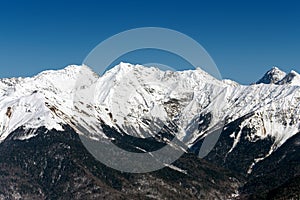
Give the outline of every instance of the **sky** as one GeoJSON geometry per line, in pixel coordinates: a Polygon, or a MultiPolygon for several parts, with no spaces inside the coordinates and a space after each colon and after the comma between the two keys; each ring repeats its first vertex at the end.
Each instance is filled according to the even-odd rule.
{"type": "Polygon", "coordinates": [[[277,66],[287,72],[293,69],[300,72],[300,3],[293,1],[186,1],[135,0],[121,1],[112,0],[108,1],[66,1],[29,1],[2,0],[0,4],[0,77],[8,77],[31,76],[47,69],[60,69],[70,64],[81,64],[90,51],[102,41],[115,34],[129,29],[143,27],[162,27],[172,29],[184,33],[201,44],[214,60],[223,78],[229,78],[244,84],[248,84],[256,81],[269,69],[273,66],[277,66]]]}

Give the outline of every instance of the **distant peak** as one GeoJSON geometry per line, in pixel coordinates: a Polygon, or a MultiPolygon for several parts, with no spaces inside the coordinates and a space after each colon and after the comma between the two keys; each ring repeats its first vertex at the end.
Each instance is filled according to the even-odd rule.
{"type": "Polygon", "coordinates": [[[278,67],[275,66],[273,67],[268,71],[264,74],[264,75],[260,80],[255,83],[257,84],[263,83],[266,84],[275,84],[277,83],[286,76],[286,73],[278,68],[278,67]]]}
{"type": "Polygon", "coordinates": [[[296,71],[292,70],[293,71],[289,71],[291,72],[287,74],[283,79],[278,82],[278,84],[283,85],[283,84],[298,85],[300,86],[300,76],[296,71]]]}
{"type": "Polygon", "coordinates": [[[271,74],[278,73],[285,74],[285,72],[278,67],[277,66],[273,66],[271,69],[266,72],[266,74],[269,73],[273,73],[271,74]]]}

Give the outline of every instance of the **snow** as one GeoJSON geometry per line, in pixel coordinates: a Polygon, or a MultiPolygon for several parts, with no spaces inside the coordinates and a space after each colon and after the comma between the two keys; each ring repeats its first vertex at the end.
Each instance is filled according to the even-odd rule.
{"type": "Polygon", "coordinates": [[[296,71],[292,70],[289,74],[286,75],[283,79],[278,82],[278,84],[289,84],[295,86],[300,86],[300,76],[296,71]]]}
{"type": "Polygon", "coordinates": [[[266,73],[258,82],[257,80],[257,84],[262,83],[266,84],[270,84],[271,83],[276,84],[286,76],[286,73],[282,71],[277,67],[274,67],[266,73]]]}
{"type": "Polygon", "coordinates": [[[168,167],[173,170],[177,171],[186,175],[188,174],[187,171],[188,170],[184,170],[180,168],[173,165],[171,165],[165,164],[166,167],[168,167]]]}
{"type": "Polygon", "coordinates": [[[0,110],[1,116],[4,118],[1,124],[0,121],[0,130],[2,130],[0,137],[0,141],[6,138],[9,134],[11,132],[22,126],[33,128],[37,128],[41,126],[44,126],[50,129],[54,128],[58,130],[62,130],[62,128],[59,124],[59,122],[63,122],[59,118],[53,119],[53,115],[45,105],[44,103],[45,97],[37,93],[34,94],[23,96],[17,99],[13,96],[8,97],[1,99],[0,110]],[[11,117],[9,117],[5,114],[8,107],[11,107],[12,113],[11,117]]]}
{"type": "Polygon", "coordinates": [[[67,124],[68,119],[58,115],[62,113],[70,119],[73,115],[74,121],[79,119],[79,115],[74,118],[73,97],[78,75],[85,72],[92,74],[91,70],[85,66],[76,66],[72,65],[62,70],[55,71],[51,70],[43,72],[31,78],[23,78],[1,79],[0,84],[2,91],[0,98],[0,141],[3,141],[8,135],[19,127],[23,127],[26,129],[32,129],[44,126],[49,129],[63,130],[62,124],[67,124]],[[10,118],[5,114],[10,106],[13,113],[10,118]]]}
{"type": "MultiPolygon", "coordinates": [[[[100,77],[86,66],[71,65],[61,70],[51,70],[43,72],[31,78],[0,79],[0,142],[4,140],[8,135],[19,127],[27,129],[33,129],[43,126],[50,130],[52,129],[63,130],[63,124],[68,124],[77,132],[96,140],[105,137],[99,124],[103,122],[117,130],[121,129],[131,135],[144,138],[154,135],[165,125],[172,121],[176,123],[181,131],[177,133],[177,137],[188,145],[191,146],[197,138],[202,137],[210,133],[224,121],[226,125],[234,120],[253,112],[254,114],[241,124],[241,130],[245,125],[252,128],[256,131],[246,139],[252,141],[259,139],[263,139],[269,136],[275,137],[274,150],[299,131],[300,123],[300,75],[294,71],[286,74],[277,68],[272,68],[268,73],[267,77],[271,84],[264,84],[242,85],[230,80],[217,80],[199,68],[192,70],[174,72],[170,71],[162,71],[153,67],[148,68],[141,65],[134,65],[126,63],[121,63],[100,77]],[[206,130],[199,133],[197,120],[200,114],[209,114],[213,116],[206,130]],[[12,108],[11,118],[6,115],[8,107],[12,108]]],[[[231,136],[234,141],[231,152],[240,140],[240,133],[231,136]]],[[[28,133],[19,139],[28,139],[35,136],[28,133]]]]}

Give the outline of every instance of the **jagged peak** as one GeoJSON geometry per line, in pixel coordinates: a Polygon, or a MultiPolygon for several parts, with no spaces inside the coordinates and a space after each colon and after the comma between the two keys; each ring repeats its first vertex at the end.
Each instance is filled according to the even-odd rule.
{"type": "Polygon", "coordinates": [[[261,84],[259,83],[268,84],[275,84],[277,83],[286,76],[286,73],[278,68],[279,67],[274,66],[269,70],[268,70],[260,80],[255,83],[257,84],[261,84]]]}
{"type": "Polygon", "coordinates": [[[277,83],[280,85],[288,84],[292,85],[296,85],[300,86],[300,77],[299,73],[295,72],[297,71],[291,70],[290,73],[289,73],[277,83]]]}

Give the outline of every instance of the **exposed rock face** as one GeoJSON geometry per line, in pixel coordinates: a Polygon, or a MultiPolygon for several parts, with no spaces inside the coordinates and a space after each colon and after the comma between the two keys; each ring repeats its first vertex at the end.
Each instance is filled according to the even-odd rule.
{"type": "Polygon", "coordinates": [[[10,107],[8,107],[6,112],[6,116],[9,118],[11,118],[12,112],[12,108],[10,107]]]}

